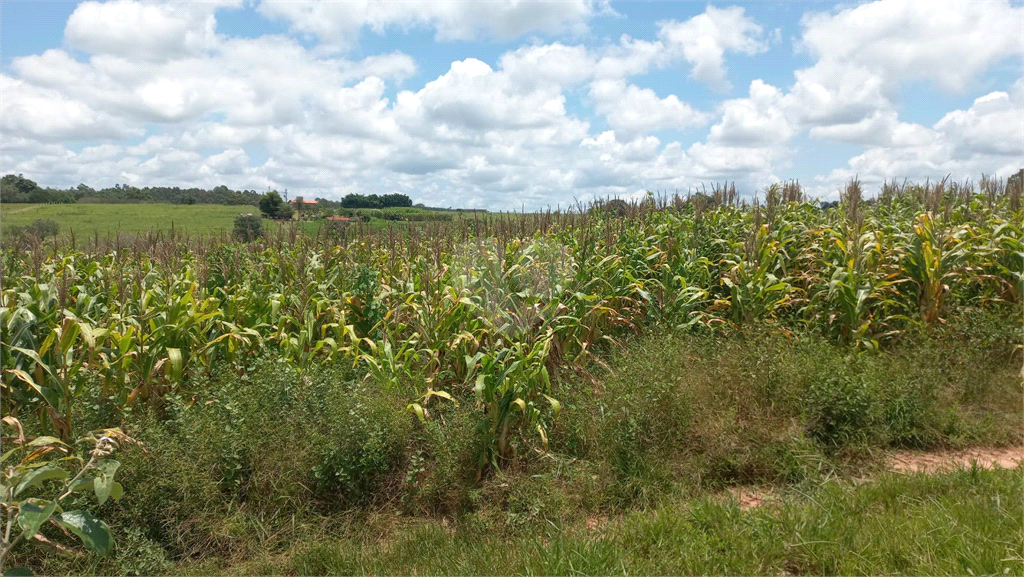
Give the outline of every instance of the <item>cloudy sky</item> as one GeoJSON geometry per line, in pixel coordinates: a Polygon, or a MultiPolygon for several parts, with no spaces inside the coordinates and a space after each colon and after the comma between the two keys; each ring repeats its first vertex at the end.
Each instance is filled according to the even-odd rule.
{"type": "Polygon", "coordinates": [[[0,14],[0,172],[23,174],[45,186],[170,185],[284,190],[309,197],[400,192],[428,205],[530,210],[598,197],[629,196],[639,190],[684,191],[705,183],[732,181],[748,195],[772,182],[796,177],[818,197],[833,198],[840,184],[856,174],[873,191],[884,178],[978,178],[982,173],[1006,176],[1024,164],[1024,8],[1019,1],[932,2],[887,0],[859,3],[604,2],[587,0],[366,1],[222,0],[195,2],[47,2],[3,0],[0,14]]]}

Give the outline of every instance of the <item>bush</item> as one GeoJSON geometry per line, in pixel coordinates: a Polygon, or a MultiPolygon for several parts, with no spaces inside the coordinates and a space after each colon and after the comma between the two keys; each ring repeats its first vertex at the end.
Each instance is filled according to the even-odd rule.
{"type": "Polygon", "coordinates": [[[947,418],[943,427],[943,417],[936,408],[936,399],[926,388],[923,383],[910,382],[908,383],[895,383],[883,396],[881,412],[886,429],[888,444],[901,447],[926,448],[940,443],[944,428],[949,432],[949,425],[955,425],[955,416],[952,423],[947,418]]]}
{"type": "Polygon", "coordinates": [[[260,218],[253,214],[250,213],[246,214],[242,214],[236,217],[234,223],[234,235],[236,239],[246,242],[249,242],[261,237],[263,232],[260,218]]]}
{"type": "Polygon", "coordinates": [[[270,218],[284,219],[292,216],[292,208],[282,199],[277,191],[269,191],[259,199],[258,205],[262,214],[270,218]]]}
{"type": "Polygon", "coordinates": [[[806,411],[810,436],[827,447],[834,448],[867,440],[868,434],[874,419],[874,411],[877,406],[877,393],[870,384],[858,376],[837,375],[818,380],[812,383],[807,392],[806,411]]]}
{"type": "Polygon", "coordinates": [[[189,557],[229,552],[237,546],[231,534],[249,530],[235,526],[250,516],[284,522],[296,514],[333,511],[397,496],[402,462],[415,418],[405,411],[405,403],[377,387],[352,380],[352,372],[331,367],[311,369],[301,377],[292,366],[265,359],[257,362],[241,377],[230,371],[208,383],[194,383],[206,392],[192,401],[168,404],[161,419],[152,413],[135,417],[132,429],[147,448],[148,456],[138,451],[127,452],[122,465],[123,483],[132,488],[118,504],[111,524],[165,547],[172,557],[189,557]],[[232,516],[240,507],[245,511],[242,521],[232,516]]]}
{"type": "MultiPolygon", "coordinates": [[[[688,388],[676,380],[671,372],[662,372],[656,369],[646,378],[617,378],[612,380],[602,396],[602,426],[598,434],[597,445],[604,448],[604,455],[615,479],[614,496],[621,504],[648,503],[652,494],[668,486],[672,474],[667,463],[689,444],[693,414],[688,388]]],[[[653,364],[656,359],[644,359],[653,364]]]]}
{"type": "Polygon", "coordinates": [[[332,416],[323,422],[322,445],[313,449],[317,463],[312,469],[318,495],[338,499],[347,504],[362,504],[379,495],[378,489],[391,473],[396,472],[401,462],[413,419],[398,400],[383,393],[375,383],[369,384],[364,381],[353,385],[346,390],[336,389],[325,393],[324,413],[332,416]]]}
{"type": "Polygon", "coordinates": [[[6,236],[16,242],[26,238],[26,227],[22,226],[10,225],[3,227],[3,231],[6,236]]]}
{"type": "Polygon", "coordinates": [[[403,501],[407,510],[440,515],[457,515],[472,508],[471,494],[476,485],[476,459],[479,447],[476,431],[478,420],[477,415],[442,405],[431,409],[435,417],[428,421],[411,444],[412,453],[406,468],[403,501]]]}
{"type": "Polygon", "coordinates": [[[37,219],[25,229],[26,233],[31,234],[41,239],[58,235],[60,227],[58,223],[51,219],[37,219]]]}

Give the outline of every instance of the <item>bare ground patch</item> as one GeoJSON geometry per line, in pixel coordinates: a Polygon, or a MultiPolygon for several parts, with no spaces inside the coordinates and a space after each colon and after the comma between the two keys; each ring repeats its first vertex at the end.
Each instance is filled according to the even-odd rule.
{"type": "Polygon", "coordinates": [[[1016,468],[1024,459],[1024,446],[998,448],[976,448],[954,451],[903,451],[891,454],[886,460],[887,468],[894,471],[904,473],[912,473],[916,472],[933,473],[972,467],[975,462],[979,468],[989,469],[998,468],[1016,468]]]}
{"type": "MultiPolygon", "coordinates": [[[[1024,460],[1024,446],[993,448],[983,447],[960,450],[932,451],[902,451],[891,453],[885,458],[885,470],[903,473],[921,473],[932,474],[952,471],[964,468],[971,468],[975,462],[980,469],[993,469],[997,468],[1010,469],[1018,467],[1024,460]]],[[[771,487],[745,486],[736,486],[728,489],[728,493],[736,500],[742,510],[748,510],[779,501],[779,496],[771,487]]],[[[858,483],[870,481],[870,476],[854,480],[858,483]]]]}
{"type": "Polygon", "coordinates": [[[771,488],[763,487],[753,487],[741,486],[729,488],[729,491],[739,504],[741,510],[747,510],[771,503],[778,500],[778,496],[771,488]]]}

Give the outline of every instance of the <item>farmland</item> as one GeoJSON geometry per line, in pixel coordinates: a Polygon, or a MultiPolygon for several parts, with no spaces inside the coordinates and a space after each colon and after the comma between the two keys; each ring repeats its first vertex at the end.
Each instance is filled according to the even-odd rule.
{"type": "MultiPolygon", "coordinates": [[[[226,205],[146,203],[109,204],[105,203],[57,204],[32,204],[0,203],[0,237],[12,227],[27,227],[37,220],[54,220],[64,234],[74,232],[80,239],[97,236],[107,238],[121,233],[125,235],[168,233],[173,229],[181,234],[196,236],[216,236],[232,230],[234,218],[239,214],[260,212],[256,207],[248,205],[226,205]]],[[[365,215],[366,223],[356,223],[372,229],[403,228],[409,220],[415,222],[423,220],[448,220],[461,216],[455,211],[430,211],[414,208],[403,208],[384,211],[377,209],[356,209],[345,211],[358,220],[365,215]]],[[[313,218],[296,222],[296,226],[308,233],[315,234],[324,226],[324,219],[313,218]]],[[[290,226],[288,222],[267,221],[266,226],[271,229],[290,226]]],[[[467,213],[466,217],[471,218],[473,213],[467,213]]]]}
{"type": "Polygon", "coordinates": [[[253,206],[203,205],[139,204],[5,204],[0,207],[0,223],[3,228],[14,226],[27,226],[37,219],[48,219],[56,221],[63,232],[73,232],[81,238],[97,235],[105,237],[121,232],[131,234],[161,231],[168,232],[173,228],[181,232],[196,235],[210,235],[232,230],[234,216],[239,214],[258,212],[253,206]]]}
{"type": "MultiPolygon", "coordinates": [[[[45,540],[9,550],[12,559],[50,573],[415,573],[964,573],[1022,573],[1020,468],[904,478],[878,469],[886,450],[1019,445],[1024,247],[1020,187],[985,178],[979,183],[888,184],[870,202],[858,182],[848,183],[838,206],[822,210],[793,183],[770,186],[757,204],[742,203],[733,188],[716,188],[712,194],[596,205],[585,211],[411,222],[402,229],[353,226],[338,230],[281,227],[247,243],[216,236],[67,239],[4,249],[0,265],[4,435],[43,438],[3,483],[26,496],[4,498],[45,540]],[[118,544],[104,556],[59,557],[44,543],[73,544],[56,526],[30,524],[41,515],[72,526],[45,491],[82,468],[45,460],[80,452],[75,439],[112,427],[120,431],[93,434],[92,444],[117,441],[116,453],[92,452],[90,482],[68,487],[62,505],[118,544]],[[747,486],[771,486],[782,495],[778,505],[745,512],[721,493],[747,486]],[[850,528],[843,521],[870,511],[869,528],[850,528]],[[877,478],[863,487],[848,481],[867,475],[877,478]]],[[[38,214],[3,213],[31,221],[38,214]]]]}

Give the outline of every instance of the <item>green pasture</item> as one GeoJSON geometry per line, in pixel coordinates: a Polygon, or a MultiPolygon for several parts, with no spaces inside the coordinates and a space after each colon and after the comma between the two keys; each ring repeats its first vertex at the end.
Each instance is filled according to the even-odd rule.
{"type": "Polygon", "coordinates": [[[119,231],[123,233],[139,233],[176,230],[192,234],[209,235],[232,230],[234,218],[239,214],[260,212],[257,207],[245,205],[183,205],[161,204],[0,204],[0,234],[9,226],[26,226],[38,219],[52,219],[58,223],[62,234],[73,232],[78,236],[113,235],[119,231]]]}

